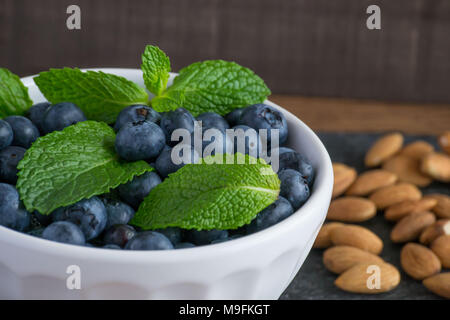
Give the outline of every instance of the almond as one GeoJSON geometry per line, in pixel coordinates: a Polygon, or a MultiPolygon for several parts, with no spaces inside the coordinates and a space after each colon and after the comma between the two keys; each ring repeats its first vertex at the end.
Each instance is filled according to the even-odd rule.
{"type": "Polygon", "coordinates": [[[413,278],[417,280],[422,280],[435,274],[441,272],[441,264],[439,258],[431,250],[424,246],[419,244],[413,243],[408,243],[402,248],[400,257],[401,261],[401,265],[404,271],[413,278]]]}
{"type": "Polygon", "coordinates": [[[406,200],[394,205],[387,208],[384,215],[387,221],[397,221],[401,219],[407,215],[411,213],[429,211],[437,204],[437,200],[429,198],[423,198],[419,200],[406,200]]]}
{"type": "Polygon", "coordinates": [[[335,285],[342,290],[355,293],[373,294],[391,291],[400,284],[400,272],[392,265],[385,262],[380,264],[362,263],[356,265],[347,270],[338,277],[335,282],[335,285]],[[372,287],[376,283],[375,279],[377,275],[374,266],[379,267],[379,287],[372,287]]]}
{"type": "Polygon", "coordinates": [[[314,243],[313,248],[320,248],[318,249],[326,248],[330,247],[332,244],[330,237],[330,231],[334,228],[341,226],[345,225],[344,224],[337,222],[329,222],[331,223],[326,223],[322,226],[314,243]]]}
{"type": "Polygon", "coordinates": [[[439,136],[438,140],[439,144],[443,151],[447,153],[448,154],[450,154],[450,131],[448,131],[439,136]]]}
{"type": "Polygon", "coordinates": [[[433,252],[438,256],[444,268],[450,268],[450,235],[442,235],[435,239],[432,243],[430,247],[433,252]]]}
{"type": "Polygon", "coordinates": [[[336,220],[346,222],[360,222],[368,220],[376,215],[376,208],[375,204],[371,201],[367,199],[359,197],[354,197],[348,196],[333,200],[330,205],[327,216],[327,219],[332,220],[336,220]]]}
{"type": "Polygon", "coordinates": [[[438,194],[436,193],[434,194],[430,194],[425,196],[424,198],[430,198],[435,199],[437,200],[437,204],[433,207],[432,211],[440,218],[450,218],[450,196],[442,194],[438,194]]]}
{"type": "Polygon", "coordinates": [[[332,197],[335,198],[344,193],[347,189],[355,180],[357,176],[357,173],[355,169],[341,163],[333,163],[334,181],[332,197]]]}
{"type": "Polygon", "coordinates": [[[442,182],[450,182],[450,156],[442,153],[430,153],[423,158],[421,165],[421,170],[433,178],[442,182]]]}
{"type": "Polygon", "coordinates": [[[346,195],[361,196],[365,196],[383,187],[389,186],[394,184],[398,179],[396,175],[388,171],[380,169],[376,169],[374,170],[367,171],[358,176],[356,180],[347,190],[346,195]]]}
{"type": "Polygon", "coordinates": [[[377,140],[368,151],[365,157],[365,165],[368,167],[375,167],[381,164],[386,160],[398,152],[401,148],[403,144],[403,138],[402,134],[398,133],[393,133],[384,136],[377,140]]]}
{"type": "Polygon", "coordinates": [[[435,294],[440,296],[446,298],[450,299],[450,272],[445,272],[447,273],[441,273],[430,277],[424,280],[423,283],[426,288],[435,294]]]}
{"type": "Polygon", "coordinates": [[[330,238],[333,245],[343,245],[355,247],[378,255],[382,251],[383,243],[381,239],[374,233],[368,229],[360,226],[354,225],[345,225],[340,227],[332,229],[330,232],[330,238]]]}
{"type": "Polygon", "coordinates": [[[437,238],[442,235],[450,235],[450,219],[440,219],[442,220],[437,220],[435,223],[428,227],[423,230],[420,236],[420,242],[425,245],[429,245],[431,243],[437,238]]]}
{"type": "Polygon", "coordinates": [[[430,177],[422,173],[420,167],[421,162],[417,159],[402,155],[397,155],[387,160],[383,164],[382,168],[393,173],[397,175],[399,181],[409,183],[422,187],[428,186],[433,181],[430,177]]]}
{"type": "Polygon", "coordinates": [[[434,147],[429,143],[425,141],[421,140],[419,140],[405,146],[400,152],[399,154],[413,158],[417,160],[421,160],[423,157],[429,153],[434,151],[434,147]]]}
{"type": "Polygon", "coordinates": [[[421,191],[413,184],[405,183],[400,183],[395,185],[384,187],[374,192],[369,198],[369,199],[375,203],[378,209],[384,209],[388,207],[406,200],[417,200],[421,199],[422,195],[421,191]]]}
{"type": "Polygon", "coordinates": [[[412,241],[418,238],[422,231],[427,227],[431,225],[435,222],[435,217],[433,213],[429,212],[419,212],[408,215],[399,221],[394,227],[391,232],[390,237],[393,242],[398,243],[412,241]]]}
{"type": "Polygon", "coordinates": [[[328,249],[324,252],[323,257],[323,262],[326,268],[331,272],[339,274],[343,272],[357,264],[362,263],[375,264],[379,264],[385,262],[380,257],[364,250],[357,248],[349,246],[336,246],[328,249]]]}

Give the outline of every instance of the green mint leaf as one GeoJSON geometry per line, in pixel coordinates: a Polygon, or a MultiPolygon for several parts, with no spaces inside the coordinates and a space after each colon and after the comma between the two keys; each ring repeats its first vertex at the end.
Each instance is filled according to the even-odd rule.
{"type": "Polygon", "coordinates": [[[142,63],[141,68],[143,71],[143,75],[144,81],[146,86],[149,91],[156,95],[160,95],[166,88],[169,77],[169,72],[171,71],[170,60],[162,50],[155,46],[147,45],[144,52],[142,56],[142,63]]]}
{"type": "Polygon", "coordinates": [[[240,154],[234,155],[218,155],[206,158],[199,164],[188,164],[169,176],[166,180],[154,188],[144,200],[131,223],[146,229],[166,228],[171,226],[189,229],[234,229],[249,223],[258,213],[277,199],[280,187],[280,181],[270,166],[263,161],[240,154]],[[216,161],[219,156],[225,159],[222,164],[218,163],[207,164],[216,161]],[[246,160],[241,164],[237,163],[239,157],[246,160]]]}
{"type": "Polygon", "coordinates": [[[23,160],[19,162],[18,169],[19,169],[17,187],[27,210],[31,211],[36,210],[43,214],[49,214],[56,208],[73,204],[83,199],[108,192],[119,185],[128,182],[136,175],[140,175],[153,169],[144,161],[128,163],[120,160],[114,149],[115,134],[112,128],[104,123],[92,121],[85,121],[68,127],[61,131],[54,132],[38,139],[26,153],[23,160]]]}
{"type": "Polygon", "coordinates": [[[115,122],[117,116],[124,107],[135,104],[148,104],[148,96],[147,92],[136,84],[122,77],[101,72],[91,71],[83,72],[76,68],[64,68],[62,69],[51,69],[45,72],[41,72],[34,80],[36,84],[45,97],[52,103],[57,103],[67,101],[77,104],[83,111],[88,119],[111,123],[115,122]]]}
{"type": "Polygon", "coordinates": [[[270,95],[270,91],[262,79],[250,70],[235,63],[221,60],[211,60],[195,63],[181,70],[178,76],[174,79],[174,83],[163,93],[152,100],[152,105],[156,111],[165,111],[174,109],[174,105],[177,107],[183,107],[187,109],[195,116],[204,112],[216,112],[223,115],[237,108],[257,103],[261,103],[270,95]]]}
{"type": "Polygon", "coordinates": [[[0,68],[0,119],[12,115],[22,115],[31,107],[33,103],[28,94],[28,88],[24,86],[19,77],[11,72],[5,68],[0,68]]]}

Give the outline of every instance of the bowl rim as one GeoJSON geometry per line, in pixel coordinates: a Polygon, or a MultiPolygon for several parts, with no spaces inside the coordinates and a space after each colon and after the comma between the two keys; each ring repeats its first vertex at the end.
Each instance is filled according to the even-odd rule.
{"type": "MultiPolygon", "coordinates": [[[[183,260],[194,260],[206,255],[210,257],[219,256],[226,252],[238,252],[275,238],[278,234],[288,232],[312,214],[317,214],[315,207],[320,207],[324,201],[330,201],[333,183],[333,173],[331,159],[325,147],[316,134],[304,123],[290,112],[269,100],[264,100],[265,103],[283,112],[289,122],[293,122],[298,125],[317,150],[319,155],[319,162],[315,165],[316,175],[313,192],[305,204],[286,219],[268,228],[255,233],[225,242],[189,248],[169,250],[114,250],[83,246],[79,246],[52,241],[40,238],[4,227],[0,225],[0,241],[10,243],[17,247],[21,247],[46,253],[50,253],[56,256],[69,256],[73,259],[82,257],[84,259],[92,258],[97,260],[126,261],[127,263],[145,261],[173,262],[183,260]]],[[[135,77],[143,72],[139,69],[131,68],[83,68],[82,71],[91,70],[123,75],[123,73],[131,74],[135,77]]],[[[28,88],[36,86],[32,79],[38,75],[34,75],[21,78],[24,85],[28,88]]],[[[177,74],[171,73],[171,79],[177,74]]]]}

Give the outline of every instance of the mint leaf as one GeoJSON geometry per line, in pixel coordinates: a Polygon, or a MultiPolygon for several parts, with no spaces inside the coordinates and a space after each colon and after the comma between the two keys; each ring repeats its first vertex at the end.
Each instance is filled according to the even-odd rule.
{"type": "Polygon", "coordinates": [[[43,214],[49,214],[58,207],[70,205],[86,198],[105,193],[121,184],[128,182],[136,175],[140,175],[153,169],[144,161],[129,163],[120,161],[114,149],[115,134],[112,128],[104,123],[92,121],[85,121],[68,127],[61,131],[56,131],[38,139],[26,153],[23,159],[18,165],[19,169],[17,187],[27,210],[31,211],[36,210],[43,214]]]}
{"type": "Polygon", "coordinates": [[[29,109],[33,103],[28,94],[28,88],[23,85],[19,77],[11,72],[5,68],[0,68],[0,119],[12,115],[23,115],[25,111],[29,109]]]}
{"type": "Polygon", "coordinates": [[[160,95],[166,88],[169,77],[169,72],[171,71],[170,60],[162,50],[155,46],[147,45],[144,52],[142,56],[142,63],[141,68],[143,71],[143,75],[144,81],[146,86],[149,91],[156,95],[160,95]]]}
{"type": "Polygon", "coordinates": [[[216,112],[223,115],[237,108],[257,103],[261,103],[270,95],[270,91],[262,79],[252,72],[252,71],[233,62],[228,62],[221,60],[211,60],[195,63],[181,70],[178,76],[174,80],[174,84],[159,96],[153,98],[151,102],[154,109],[158,111],[166,111],[174,109],[174,106],[187,108],[194,116],[204,112],[216,112]]]}
{"type": "Polygon", "coordinates": [[[205,158],[201,164],[187,164],[154,188],[144,200],[131,223],[146,229],[165,228],[171,226],[189,229],[234,229],[249,223],[258,213],[277,199],[279,192],[280,182],[277,176],[272,170],[271,166],[260,160],[245,156],[245,164],[236,164],[239,156],[244,158],[243,154],[227,155],[232,158],[235,164],[218,163],[208,164],[219,157],[228,157],[221,155],[205,158]],[[254,164],[250,164],[250,159],[254,160],[254,164]]]}
{"type": "Polygon", "coordinates": [[[65,68],[61,69],[50,69],[50,71],[42,72],[38,76],[34,78],[35,83],[46,98],[52,103],[57,103],[67,101],[77,104],[83,111],[88,119],[111,123],[115,122],[117,116],[124,107],[135,104],[148,104],[148,96],[147,92],[136,84],[122,77],[101,72],[89,71],[83,72],[76,68],[65,68]]]}

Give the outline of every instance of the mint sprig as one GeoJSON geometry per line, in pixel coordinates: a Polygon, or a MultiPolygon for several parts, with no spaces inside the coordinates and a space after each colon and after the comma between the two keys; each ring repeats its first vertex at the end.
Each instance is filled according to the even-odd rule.
{"type": "Polygon", "coordinates": [[[30,108],[33,103],[29,96],[27,87],[25,87],[18,76],[12,73],[6,68],[0,68],[0,119],[12,115],[22,115],[30,108]]]}
{"type": "Polygon", "coordinates": [[[131,223],[144,229],[151,229],[171,227],[179,227],[187,229],[234,229],[249,223],[258,213],[277,199],[280,188],[280,181],[270,166],[262,160],[245,156],[244,161],[238,162],[239,157],[244,157],[241,153],[234,155],[218,155],[206,158],[201,164],[188,164],[173,174],[153,189],[143,202],[131,223]],[[223,164],[218,163],[208,164],[216,161],[216,157],[224,157],[223,164]],[[232,157],[233,164],[228,164],[227,157],[232,157]]]}
{"type": "Polygon", "coordinates": [[[58,207],[70,205],[84,199],[107,192],[121,184],[128,182],[136,175],[140,175],[153,169],[145,161],[131,162],[124,162],[120,160],[114,149],[115,134],[112,128],[104,123],[92,121],[86,121],[68,127],[61,131],[56,131],[38,139],[26,153],[23,159],[18,166],[19,171],[17,186],[24,204],[28,211],[36,210],[43,214],[49,214],[58,207]]]}
{"type": "Polygon", "coordinates": [[[154,109],[158,111],[166,111],[174,109],[177,107],[183,107],[190,111],[194,116],[204,112],[215,112],[223,115],[237,108],[249,105],[263,102],[271,92],[265,84],[263,80],[250,70],[233,62],[229,62],[221,60],[209,60],[192,64],[182,69],[174,80],[173,85],[168,88],[162,94],[158,95],[152,99],[151,103],[154,109]]]}
{"type": "Polygon", "coordinates": [[[34,80],[36,84],[45,97],[52,103],[57,103],[67,101],[77,104],[83,111],[89,120],[103,121],[107,123],[114,123],[120,111],[127,106],[134,104],[148,104],[148,96],[147,92],[136,84],[122,77],[116,75],[93,71],[89,71],[83,72],[76,68],[65,68],[61,69],[51,69],[45,72],[41,72],[34,80]]]}
{"type": "Polygon", "coordinates": [[[149,91],[156,95],[160,95],[166,88],[169,77],[169,73],[171,70],[170,61],[164,52],[157,47],[151,45],[147,45],[144,52],[142,56],[142,63],[141,68],[143,71],[143,75],[144,81],[146,86],[149,91]]]}

